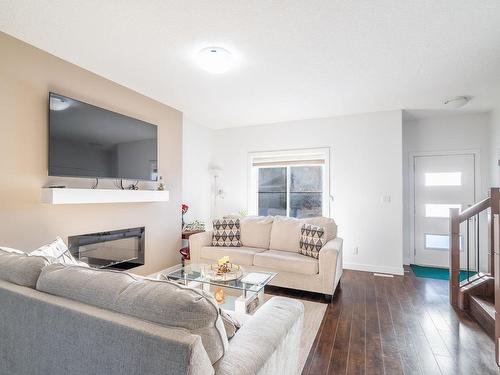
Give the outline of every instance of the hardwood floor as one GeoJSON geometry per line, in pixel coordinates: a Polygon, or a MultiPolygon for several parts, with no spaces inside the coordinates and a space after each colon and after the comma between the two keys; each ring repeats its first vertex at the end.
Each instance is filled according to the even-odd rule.
{"type": "MultiPolygon", "coordinates": [[[[344,374],[500,374],[494,359],[494,343],[467,314],[454,311],[448,303],[448,281],[417,278],[409,268],[404,276],[397,276],[393,278],[377,277],[371,273],[354,271],[344,271],[341,290],[336,293],[332,302],[328,307],[303,371],[302,375],[344,374]]],[[[322,296],[293,291],[275,289],[265,290],[269,293],[285,295],[311,300],[322,301],[322,296]]]]}

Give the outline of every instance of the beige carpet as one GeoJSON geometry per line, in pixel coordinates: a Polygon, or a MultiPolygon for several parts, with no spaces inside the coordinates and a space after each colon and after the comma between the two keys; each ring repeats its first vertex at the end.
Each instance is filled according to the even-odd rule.
{"type": "Polygon", "coordinates": [[[301,343],[299,364],[300,372],[301,373],[315,339],[317,333],[319,329],[325,313],[327,306],[326,304],[308,301],[301,300],[305,308],[304,323],[302,336],[301,343]]]}
{"type": "MultiPolygon", "coordinates": [[[[299,374],[302,372],[317,333],[319,329],[327,307],[327,304],[302,300],[297,300],[304,304],[304,321],[300,352],[299,365],[300,370],[299,374]]],[[[266,300],[274,296],[266,294],[265,296],[266,300]]]]}

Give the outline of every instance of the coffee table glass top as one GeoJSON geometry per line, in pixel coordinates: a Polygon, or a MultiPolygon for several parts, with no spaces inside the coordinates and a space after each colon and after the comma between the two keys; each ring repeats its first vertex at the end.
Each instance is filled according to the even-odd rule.
{"type": "Polygon", "coordinates": [[[212,279],[209,275],[211,272],[211,266],[206,264],[200,264],[192,263],[184,266],[180,266],[172,271],[164,274],[168,279],[177,280],[184,280],[186,285],[188,281],[192,281],[229,288],[236,289],[246,292],[258,292],[274,278],[278,274],[273,272],[253,271],[246,271],[244,266],[242,266],[242,275],[238,279],[228,281],[212,279]]]}

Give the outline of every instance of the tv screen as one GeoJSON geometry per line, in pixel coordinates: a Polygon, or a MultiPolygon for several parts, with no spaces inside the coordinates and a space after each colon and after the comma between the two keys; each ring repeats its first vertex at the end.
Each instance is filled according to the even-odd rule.
{"type": "Polygon", "coordinates": [[[49,176],[56,176],[104,178],[157,181],[157,126],[73,99],[54,93],[49,93],[49,176]]]}

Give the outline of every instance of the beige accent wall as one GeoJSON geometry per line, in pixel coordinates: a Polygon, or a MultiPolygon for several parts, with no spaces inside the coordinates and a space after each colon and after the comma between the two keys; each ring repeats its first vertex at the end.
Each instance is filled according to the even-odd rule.
{"type": "MultiPolygon", "coordinates": [[[[180,210],[182,175],[182,113],[176,110],[4,34],[0,34],[0,246],[8,246],[30,251],[60,236],[65,240],[71,235],[141,226],[146,226],[146,265],[132,270],[139,274],[150,274],[179,262],[178,250],[181,244],[181,221],[180,210]],[[170,194],[170,201],[165,203],[145,203],[80,205],[47,205],[40,202],[40,187],[52,184],[62,184],[72,187],[90,187],[93,181],[89,179],[48,177],[48,91],[52,91],[155,124],[159,126],[159,172],[164,178],[170,194]]],[[[99,186],[112,187],[114,182],[107,180],[99,186]]],[[[152,183],[142,183],[141,188],[154,187],[152,183]]]]}

